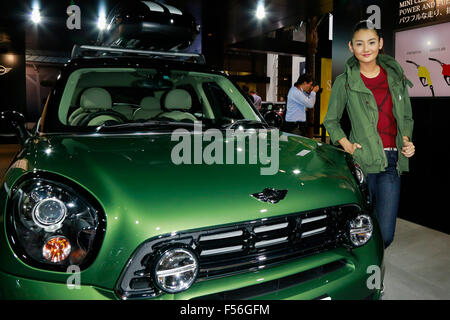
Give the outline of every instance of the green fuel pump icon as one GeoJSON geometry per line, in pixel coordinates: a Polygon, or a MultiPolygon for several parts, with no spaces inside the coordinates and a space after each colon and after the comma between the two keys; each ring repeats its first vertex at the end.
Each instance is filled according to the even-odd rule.
{"type": "Polygon", "coordinates": [[[413,64],[417,67],[418,71],[418,76],[420,81],[423,86],[424,87],[429,86],[432,93],[433,98],[435,96],[434,91],[430,75],[430,73],[426,67],[425,66],[421,66],[414,62],[410,60],[406,60],[407,63],[409,63],[413,64]]]}

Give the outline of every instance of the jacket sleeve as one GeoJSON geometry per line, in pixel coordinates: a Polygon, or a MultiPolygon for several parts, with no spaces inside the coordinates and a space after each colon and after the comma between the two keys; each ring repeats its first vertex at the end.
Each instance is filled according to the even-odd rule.
{"type": "Polygon", "coordinates": [[[334,145],[339,145],[338,141],[347,136],[344,132],[341,127],[340,122],[342,115],[347,103],[347,94],[345,86],[345,79],[343,75],[337,77],[333,85],[330,96],[327,113],[324,119],[323,123],[330,136],[330,139],[334,145]]]}
{"type": "Polygon", "coordinates": [[[412,115],[412,110],[411,103],[408,90],[408,84],[411,88],[414,85],[407,79],[405,79],[404,92],[405,105],[404,116],[404,130],[403,134],[408,137],[411,142],[412,140],[413,129],[414,121],[412,115]]]}

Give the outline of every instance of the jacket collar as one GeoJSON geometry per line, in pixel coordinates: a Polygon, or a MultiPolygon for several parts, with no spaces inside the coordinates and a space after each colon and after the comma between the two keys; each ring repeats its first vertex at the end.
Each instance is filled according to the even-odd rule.
{"type": "MultiPolygon", "coordinates": [[[[377,63],[387,72],[389,85],[394,85],[401,81],[406,79],[410,83],[404,75],[404,71],[398,62],[393,58],[387,55],[383,54],[379,54],[377,57],[377,63]]],[[[347,60],[345,68],[345,73],[347,77],[347,82],[351,89],[368,93],[371,92],[366,87],[363,82],[360,75],[359,62],[354,55],[347,60]]]]}

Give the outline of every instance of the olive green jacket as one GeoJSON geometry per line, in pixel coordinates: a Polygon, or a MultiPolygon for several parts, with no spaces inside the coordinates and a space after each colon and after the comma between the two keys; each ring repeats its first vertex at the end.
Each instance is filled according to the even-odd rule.
{"type": "MultiPolygon", "coordinates": [[[[384,170],[388,165],[381,138],[378,132],[377,127],[379,112],[375,99],[372,93],[365,85],[360,75],[359,63],[354,56],[347,60],[344,73],[338,76],[333,85],[328,106],[328,111],[323,123],[327,130],[333,143],[338,145],[338,141],[346,136],[340,125],[340,120],[343,112],[346,107],[351,123],[350,142],[360,144],[363,148],[355,150],[353,157],[365,173],[377,173],[384,170]]],[[[399,174],[409,170],[409,160],[401,154],[403,143],[402,136],[407,136],[412,141],[413,123],[412,112],[407,85],[412,87],[412,83],[405,77],[403,69],[395,59],[387,55],[379,54],[376,61],[387,73],[388,82],[393,102],[393,114],[397,123],[397,132],[396,143],[398,150],[398,164],[397,169],[399,174]]]]}

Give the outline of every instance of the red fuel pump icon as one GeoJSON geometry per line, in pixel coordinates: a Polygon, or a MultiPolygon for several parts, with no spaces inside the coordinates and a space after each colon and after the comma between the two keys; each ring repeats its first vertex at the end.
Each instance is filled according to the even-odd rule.
{"type": "Polygon", "coordinates": [[[440,61],[437,59],[433,58],[429,58],[429,60],[437,62],[441,65],[442,69],[442,74],[448,86],[449,85],[450,87],[450,64],[445,64],[440,61]]]}

